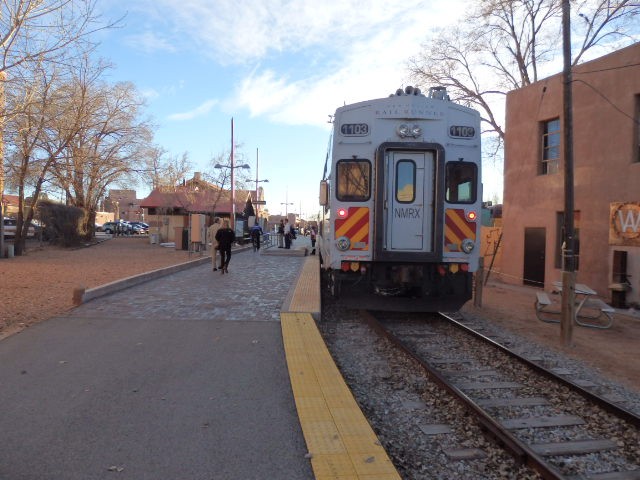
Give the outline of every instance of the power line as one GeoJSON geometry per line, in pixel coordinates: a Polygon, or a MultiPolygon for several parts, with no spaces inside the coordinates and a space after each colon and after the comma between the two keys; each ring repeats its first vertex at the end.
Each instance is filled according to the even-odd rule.
{"type": "Polygon", "coordinates": [[[574,72],[575,76],[576,75],[595,73],[615,70],[621,70],[621,69],[633,67],[640,66],[640,63],[635,63],[631,64],[625,65],[620,66],[604,68],[600,69],[584,71],[580,72],[574,72]]]}
{"type": "Polygon", "coordinates": [[[575,83],[579,82],[589,87],[590,88],[608,103],[616,110],[620,113],[626,117],[630,119],[636,124],[640,124],[640,120],[637,119],[627,113],[615,104],[604,94],[595,87],[587,82],[583,80],[575,80],[574,78],[573,82],[575,83]]]}

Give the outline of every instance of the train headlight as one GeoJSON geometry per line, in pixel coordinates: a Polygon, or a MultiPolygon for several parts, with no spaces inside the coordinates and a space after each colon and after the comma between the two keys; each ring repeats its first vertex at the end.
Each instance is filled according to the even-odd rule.
{"type": "Polygon", "coordinates": [[[345,251],[349,250],[350,246],[350,239],[344,236],[341,237],[336,240],[336,247],[341,251],[345,251]]]}
{"type": "Polygon", "coordinates": [[[410,129],[408,125],[406,124],[402,124],[398,126],[396,130],[398,135],[402,138],[409,136],[410,129]]]}
{"type": "Polygon", "coordinates": [[[475,247],[475,244],[473,240],[467,238],[463,240],[461,244],[461,248],[463,252],[468,254],[472,252],[475,247]]]}
{"type": "Polygon", "coordinates": [[[422,129],[417,123],[412,126],[405,124],[401,124],[396,128],[396,132],[398,136],[402,138],[411,137],[416,138],[422,135],[422,129]]]}

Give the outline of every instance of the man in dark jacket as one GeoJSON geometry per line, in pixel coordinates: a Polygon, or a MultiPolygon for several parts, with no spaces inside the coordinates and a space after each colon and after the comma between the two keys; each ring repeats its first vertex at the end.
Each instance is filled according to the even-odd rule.
{"type": "Polygon", "coordinates": [[[255,225],[251,228],[250,232],[251,240],[252,238],[253,247],[254,251],[259,251],[261,238],[263,234],[263,230],[262,229],[256,221],[255,225]]]}
{"type": "Polygon", "coordinates": [[[222,274],[228,273],[228,267],[231,255],[231,247],[235,240],[235,232],[229,227],[230,223],[228,219],[224,219],[222,228],[218,230],[215,237],[218,243],[218,247],[221,257],[221,265],[220,269],[222,274]]]}

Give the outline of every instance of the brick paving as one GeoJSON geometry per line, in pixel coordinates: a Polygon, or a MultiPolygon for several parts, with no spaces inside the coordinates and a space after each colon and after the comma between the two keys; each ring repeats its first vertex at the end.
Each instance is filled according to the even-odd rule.
{"type": "Polygon", "coordinates": [[[69,316],[82,317],[94,316],[138,317],[163,319],[249,321],[280,321],[280,309],[304,262],[304,257],[283,255],[273,256],[249,250],[232,252],[228,275],[213,271],[210,262],[126,289],[108,296],[99,298],[80,306],[71,312],[69,316]]]}

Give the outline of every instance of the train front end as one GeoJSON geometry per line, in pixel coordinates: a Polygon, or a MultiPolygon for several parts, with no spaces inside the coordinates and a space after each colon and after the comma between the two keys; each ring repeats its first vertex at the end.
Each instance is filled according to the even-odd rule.
{"type": "Polygon", "coordinates": [[[321,223],[319,242],[324,283],[339,303],[358,308],[417,311],[455,311],[472,297],[473,274],[478,268],[480,250],[481,170],[479,112],[450,102],[444,89],[431,89],[428,96],[408,86],[389,97],[340,107],[335,113],[330,172],[321,185],[321,201],[326,215],[321,223]]]}

